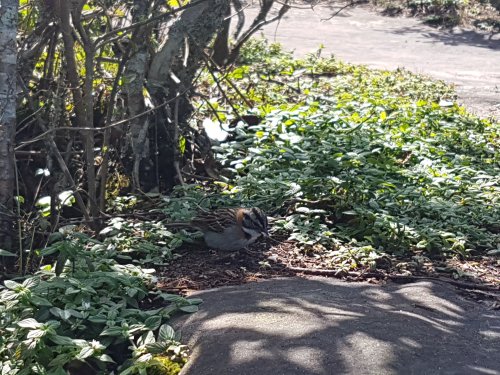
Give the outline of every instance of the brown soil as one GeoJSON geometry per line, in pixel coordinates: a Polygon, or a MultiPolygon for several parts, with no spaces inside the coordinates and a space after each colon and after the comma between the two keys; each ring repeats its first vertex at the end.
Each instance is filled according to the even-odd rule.
{"type": "Polygon", "coordinates": [[[276,249],[283,249],[285,246],[270,249],[267,244],[258,244],[247,250],[231,253],[211,250],[204,248],[187,247],[180,249],[176,252],[177,256],[170,265],[159,272],[162,281],[158,286],[165,290],[186,293],[192,290],[199,290],[223,286],[236,285],[268,278],[295,275],[282,262],[284,253],[274,261],[269,260],[276,249]]]}
{"type": "Polygon", "coordinates": [[[160,289],[185,295],[193,291],[225,286],[242,284],[272,278],[298,275],[305,277],[313,275],[342,278],[349,281],[369,281],[373,283],[379,283],[389,279],[401,283],[417,281],[426,278],[450,283],[458,288],[461,294],[471,299],[485,303],[491,308],[500,309],[500,260],[490,256],[466,261],[455,259],[444,261],[431,260],[425,257],[403,259],[399,258],[385,259],[379,263],[377,269],[359,269],[350,272],[328,269],[328,260],[316,254],[304,255],[293,243],[283,240],[272,246],[268,243],[259,243],[250,249],[232,253],[210,250],[203,247],[186,247],[179,250],[171,264],[159,271],[161,281],[158,285],[160,289]]]}

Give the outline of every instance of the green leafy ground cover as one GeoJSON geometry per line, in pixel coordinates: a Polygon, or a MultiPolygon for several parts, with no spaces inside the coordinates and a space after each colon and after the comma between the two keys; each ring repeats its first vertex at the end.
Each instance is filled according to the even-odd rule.
{"type": "MultiPolygon", "coordinates": [[[[106,237],[102,242],[75,231],[62,231],[56,234],[54,243],[42,250],[41,255],[45,256],[44,266],[35,275],[25,278],[5,280],[0,291],[0,366],[2,374],[67,374],[66,369],[72,374],[84,374],[109,373],[113,368],[121,374],[145,374],[147,369],[171,369],[160,373],[173,375],[179,371],[187,355],[187,348],[179,343],[180,336],[166,323],[176,312],[195,312],[200,301],[162,292],[156,289],[155,270],[144,268],[130,263],[130,253],[139,258],[144,250],[141,241],[135,241],[134,228],[118,220],[113,220],[109,229],[121,229],[112,235],[108,228],[106,237]]],[[[163,235],[151,228],[149,239],[158,239],[163,235]]]]}
{"type": "MultiPolygon", "coordinates": [[[[420,254],[454,256],[498,254],[500,245],[499,173],[499,123],[471,116],[453,102],[453,94],[448,86],[402,70],[394,72],[375,71],[316,56],[301,61],[292,59],[277,47],[255,42],[243,54],[242,63],[228,75],[227,94],[242,113],[252,113],[264,118],[260,124],[248,127],[241,125],[231,130],[230,140],[213,147],[229,178],[223,193],[239,203],[258,205],[282,217],[274,222],[274,231],[286,232],[304,248],[310,247],[330,255],[334,267],[339,252],[356,250],[370,257],[385,253],[401,255],[420,254]],[[244,101],[237,92],[245,93],[244,101]]],[[[215,123],[229,110],[219,99],[211,104],[220,112],[211,116],[215,123]]]]}
{"type": "MultiPolygon", "coordinates": [[[[366,266],[377,267],[376,261],[387,254],[408,257],[419,255],[446,257],[499,256],[499,123],[473,117],[453,103],[453,92],[445,85],[401,70],[394,72],[373,71],[316,55],[304,60],[296,60],[276,46],[255,40],[245,48],[239,65],[227,73],[206,73],[198,89],[208,100],[200,100],[194,125],[209,118],[216,129],[220,121],[229,138],[215,145],[213,150],[221,168],[219,181],[180,186],[170,197],[117,197],[111,204],[116,211],[143,209],[148,204],[171,221],[189,219],[200,208],[242,205],[263,207],[273,218],[272,236],[277,239],[288,238],[294,241],[297,256],[320,258],[329,268],[350,270],[366,266]],[[236,118],[235,110],[241,115],[256,115],[262,122],[251,126],[240,123],[232,127],[226,125],[236,118]],[[214,77],[218,79],[225,95],[216,89],[214,77]]],[[[185,360],[186,349],[167,322],[175,312],[194,312],[201,301],[161,292],[156,287],[155,269],[176,262],[177,249],[198,235],[168,230],[160,220],[142,220],[117,217],[95,239],[81,234],[79,228],[63,228],[39,254],[43,256],[40,271],[29,277],[4,281],[0,291],[0,360],[2,374],[63,374],[66,370],[109,373],[113,368],[118,374],[177,373],[185,360]]]]}

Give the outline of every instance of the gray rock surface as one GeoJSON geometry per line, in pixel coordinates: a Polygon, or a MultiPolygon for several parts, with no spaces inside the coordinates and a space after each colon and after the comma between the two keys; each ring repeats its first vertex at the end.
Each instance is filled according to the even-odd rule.
{"type": "Polygon", "coordinates": [[[391,283],[382,286],[365,283],[349,283],[327,278],[314,277],[310,278],[286,278],[198,292],[196,296],[204,299],[200,312],[180,318],[175,325],[193,350],[191,359],[183,370],[181,375],[221,375],[226,374],[247,375],[339,374],[500,374],[500,312],[460,297],[455,288],[440,282],[424,282],[400,285],[391,283]]]}
{"type": "MultiPolygon", "coordinates": [[[[337,11],[338,7],[321,5],[311,9],[291,9],[280,23],[267,25],[263,30],[263,34],[270,40],[282,43],[287,50],[294,50],[298,57],[317,51],[320,45],[324,45],[323,55],[332,54],[347,62],[367,65],[374,68],[387,69],[406,68],[414,72],[423,74],[455,84],[460,102],[473,112],[483,116],[494,116],[500,120],[500,34],[483,33],[471,30],[456,28],[451,32],[436,29],[425,25],[417,18],[393,17],[382,16],[367,8],[359,7],[342,10],[337,16],[327,19],[337,11]]],[[[248,16],[257,14],[254,8],[249,8],[246,12],[248,16]]]]}

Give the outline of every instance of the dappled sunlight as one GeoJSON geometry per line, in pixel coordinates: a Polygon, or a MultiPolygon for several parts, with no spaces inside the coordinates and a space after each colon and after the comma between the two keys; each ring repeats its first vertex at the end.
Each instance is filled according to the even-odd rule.
{"type": "Polygon", "coordinates": [[[400,337],[399,340],[402,344],[410,348],[414,348],[417,349],[422,348],[422,345],[416,341],[410,338],[404,337],[400,337]]]}
{"type": "Polygon", "coordinates": [[[360,294],[367,297],[371,299],[374,299],[378,301],[388,301],[392,299],[392,298],[391,294],[383,290],[379,289],[367,289],[363,291],[360,294]]]}
{"type": "MultiPolygon", "coordinates": [[[[431,318],[430,318],[423,316],[419,313],[399,310],[400,311],[393,311],[390,313],[412,318],[415,320],[427,323],[431,325],[436,329],[444,333],[451,334],[453,333],[453,330],[441,323],[431,318]]],[[[415,325],[415,322],[412,322],[412,325],[415,325]]],[[[459,324],[460,326],[464,324],[459,324]]]]}
{"type": "Polygon", "coordinates": [[[478,373],[478,374],[487,375],[498,375],[498,371],[494,369],[491,369],[485,368],[481,366],[474,366],[470,365],[472,366],[467,366],[469,369],[474,371],[478,373]]]}
{"type": "Polygon", "coordinates": [[[480,336],[481,335],[486,339],[500,339],[500,332],[491,330],[483,330],[479,331],[480,336]]]}
{"type": "Polygon", "coordinates": [[[196,314],[177,323],[186,334],[194,354],[184,374],[214,374],[212,364],[217,362],[217,368],[223,368],[226,374],[254,374],[266,367],[266,374],[281,373],[298,374],[303,373],[318,374],[347,373],[354,370],[370,373],[437,373],[445,367],[456,373],[465,373],[479,361],[485,369],[495,369],[487,350],[500,344],[500,327],[497,323],[500,315],[485,310],[480,321],[477,312],[479,306],[458,298],[452,287],[439,283],[371,285],[366,283],[346,283],[330,279],[316,277],[308,279],[295,278],[279,279],[244,285],[244,291],[231,287],[196,293],[205,301],[201,309],[209,313],[199,320],[196,314]],[[419,358],[433,358],[430,362],[416,360],[419,358]],[[488,325],[483,321],[487,315],[488,325]]]}
{"type": "Polygon", "coordinates": [[[405,298],[412,302],[421,304],[430,308],[429,304],[432,304],[432,310],[457,319],[461,319],[464,313],[463,309],[447,300],[439,297],[433,294],[432,291],[433,284],[429,282],[420,282],[417,287],[419,290],[415,294],[415,285],[407,286],[403,286],[399,291],[395,292],[399,294],[404,294],[405,298]],[[408,291],[405,289],[412,289],[408,291]]]}
{"type": "Polygon", "coordinates": [[[393,345],[389,342],[375,338],[363,332],[356,332],[343,338],[342,343],[338,346],[338,350],[344,363],[345,363],[347,372],[352,373],[355,371],[366,373],[378,373],[382,372],[384,368],[390,367],[391,363],[397,360],[393,345]]]}
{"type": "Polygon", "coordinates": [[[230,359],[231,363],[236,365],[245,364],[245,362],[254,360],[273,359],[273,353],[267,350],[265,340],[241,340],[232,344],[230,350],[230,359]],[[242,352],[245,352],[249,355],[242,356],[239,354],[242,352]]]}
{"type": "Polygon", "coordinates": [[[305,372],[312,374],[328,374],[327,369],[321,369],[313,364],[321,363],[324,353],[320,350],[315,348],[311,348],[306,346],[299,346],[289,350],[285,354],[285,359],[289,361],[290,363],[295,364],[298,371],[301,369],[305,372]]]}

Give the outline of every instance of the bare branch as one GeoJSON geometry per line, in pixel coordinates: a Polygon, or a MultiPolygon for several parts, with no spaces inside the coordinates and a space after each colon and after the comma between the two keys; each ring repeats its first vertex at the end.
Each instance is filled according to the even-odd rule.
{"type": "Polygon", "coordinates": [[[189,8],[194,7],[209,0],[196,0],[178,8],[172,10],[168,12],[163,13],[157,16],[141,21],[132,24],[128,26],[113,30],[107,33],[96,39],[95,43],[96,45],[96,49],[102,48],[102,46],[106,44],[112,39],[109,39],[117,34],[122,33],[127,31],[132,30],[138,27],[157,22],[162,21],[167,18],[184,10],[189,8]]]}

